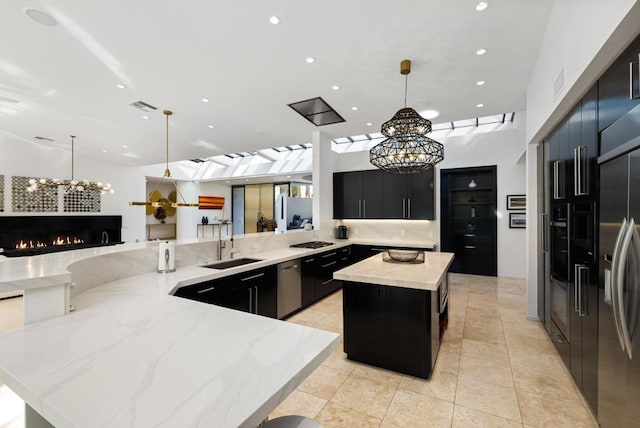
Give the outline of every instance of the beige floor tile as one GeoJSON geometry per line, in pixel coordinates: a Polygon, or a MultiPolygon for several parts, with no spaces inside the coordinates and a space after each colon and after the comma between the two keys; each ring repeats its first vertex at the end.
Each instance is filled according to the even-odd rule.
{"type": "Polygon", "coordinates": [[[487,413],[465,407],[459,405],[455,405],[454,410],[452,428],[522,428],[522,424],[513,420],[503,418],[487,413]]]}
{"type": "Polygon", "coordinates": [[[565,399],[558,397],[540,395],[527,391],[522,388],[516,388],[523,420],[524,423],[533,427],[582,427],[597,428],[591,417],[579,399],[565,399]]]}
{"type": "Polygon", "coordinates": [[[457,382],[457,375],[445,372],[439,372],[433,374],[430,379],[423,379],[410,376],[406,376],[400,383],[399,388],[413,392],[429,396],[450,402],[454,402],[457,382]]]}
{"type": "Polygon", "coordinates": [[[297,389],[323,399],[329,400],[342,385],[348,376],[347,373],[325,366],[319,366],[297,389]]]}
{"type": "Polygon", "coordinates": [[[322,364],[323,365],[331,368],[337,370],[350,374],[354,369],[358,363],[352,361],[347,359],[346,355],[343,351],[342,345],[329,356],[322,364]]]}
{"type": "Polygon", "coordinates": [[[483,326],[478,326],[465,322],[465,326],[463,334],[463,339],[468,339],[490,343],[501,345],[505,345],[505,340],[503,330],[499,328],[499,330],[487,328],[483,326]]]}
{"type": "Polygon", "coordinates": [[[308,417],[314,419],[327,402],[326,400],[319,398],[301,391],[295,390],[274,411],[269,416],[271,419],[282,416],[289,415],[299,415],[308,417]]]}
{"type": "Polygon", "coordinates": [[[434,373],[438,373],[443,372],[451,373],[457,375],[459,370],[460,357],[460,353],[456,352],[448,352],[445,350],[440,350],[437,357],[434,369],[434,373]]]}
{"type": "Polygon", "coordinates": [[[316,417],[315,420],[322,424],[323,428],[343,428],[348,427],[371,428],[378,428],[382,422],[381,419],[373,417],[358,411],[339,405],[335,403],[329,402],[322,409],[316,417]]]}
{"type": "Polygon", "coordinates": [[[383,421],[404,427],[450,427],[453,414],[453,404],[442,400],[405,390],[399,389],[394,396],[386,415],[383,421]]]}
{"type": "Polygon", "coordinates": [[[403,374],[362,363],[358,363],[352,372],[352,374],[358,376],[386,384],[397,389],[398,386],[405,377],[403,374]]]}
{"type": "Polygon", "coordinates": [[[456,391],[455,403],[463,406],[520,422],[521,418],[516,395],[515,388],[496,385],[461,376],[459,376],[456,391]]]}
{"type": "Polygon", "coordinates": [[[496,360],[467,354],[463,354],[460,359],[459,376],[463,376],[475,379],[484,382],[513,388],[514,382],[509,360],[507,359],[496,360]]]}
{"type": "Polygon", "coordinates": [[[395,391],[394,387],[378,382],[351,374],[330,400],[332,402],[341,405],[377,418],[382,419],[386,413],[395,391]]]}
{"type": "Polygon", "coordinates": [[[510,366],[508,349],[506,345],[490,343],[469,339],[463,339],[462,344],[462,355],[476,356],[476,357],[488,359],[500,363],[509,364],[510,366]]]}

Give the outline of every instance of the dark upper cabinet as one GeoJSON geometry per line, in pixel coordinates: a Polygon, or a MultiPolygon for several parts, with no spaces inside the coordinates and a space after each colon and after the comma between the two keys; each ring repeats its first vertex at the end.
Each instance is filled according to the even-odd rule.
{"type": "Polygon", "coordinates": [[[415,174],[394,174],[376,170],[358,171],[339,173],[334,173],[334,218],[341,219],[403,219],[426,220],[434,219],[434,172],[431,168],[429,171],[415,174]]]}
{"type": "MultiPolygon", "coordinates": [[[[640,45],[640,38],[638,36],[601,77],[598,81],[598,131],[602,131],[640,103],[639,65],[640,45]]],[[[601,155],[616,147],[601,147],[601,155]]]]}
{"type": "Polygon", "coordinates": [[[382,208],[383,208],[381,191],[383,178],[381,170],[368,170],[366,171],[359,171],[339,173],[334,173],[333,181],[334,187],[334,218],[357,219],[378,219],[383,218],[382,208]]]}

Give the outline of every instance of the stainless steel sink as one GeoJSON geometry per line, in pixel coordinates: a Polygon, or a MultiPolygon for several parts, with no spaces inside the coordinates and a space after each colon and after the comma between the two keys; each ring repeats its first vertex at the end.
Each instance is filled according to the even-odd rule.
{"type": "Polygon", "coordinates": [[[261,259],[243,258],[233,259],[218,262],[202,266],[203,267],[214,269],[225,269],[243,265],[252,263],[262,261],[261,259]]]}

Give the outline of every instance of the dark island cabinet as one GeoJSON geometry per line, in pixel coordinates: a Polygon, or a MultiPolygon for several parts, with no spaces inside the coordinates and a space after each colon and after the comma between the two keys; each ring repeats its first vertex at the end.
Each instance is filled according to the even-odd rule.
{"type": "Polygon", "coordinates": [[[260,315],[277,318],[277,306],[276,267],[271,266],[246,272],[189,286],[181,287],[175,292],[176,296],[260,315]]]}
{"type": "Polygon", "coordinates": [[[334,219],[395,219],[428,220],[434,219],[434,172],[431,168],[429,171],[415,174],[397,174],[387,173],[380,170],[354,171],[350,172],[334,173],[333,179],[334,187],[334,219]]]}
{"type": "Polygon", "coordinates": [[[439,311],[437,292],[345,281],[343,293],[344,333],[344,351],[349,359],[422,378],[429,378],[439,349],[440,338],[439,311]]]}
{"type": "MultiPolygon", "coordinates": [[[[640,86],[639,82],[640,74],[639,64],[640,48],[640,37],[637,37],[629,46],[614,62],[598,81],[598,131],[602,131],[640,103],[640,86]]],[[[601,147],[601,155],[616,147],[601,147]]]]}

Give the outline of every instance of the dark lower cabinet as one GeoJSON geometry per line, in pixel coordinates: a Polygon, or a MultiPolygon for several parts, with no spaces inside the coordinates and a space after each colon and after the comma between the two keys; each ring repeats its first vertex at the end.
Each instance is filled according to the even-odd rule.
{"type": "Polygon", "coordinates": [[[440,316],[437,292],[344,281],[343,291],[344,337],[344,351],[349,359],[362,362],[383,368],[423,378],[429,378],[439,349],[440,337],[440,316]]]}
{"type": "Polygon", "coordinates": [[[317,301],[342,288],[342,281],[333,279],[333,273],[338,270],[352,263],[351,251],[351,247],[344,247],[339,249],[329,251],[302,258],[302,303],[303,307],[307,306],[317,301]]]}
{"type": "Polygon", "coordinates": [[[250,271],[190,286],[182,287],[175,292],[176,296],[233,309],[265,316],[277,319],[277,307],[276,266],[270,266],[265,268],[250,271]]]}

